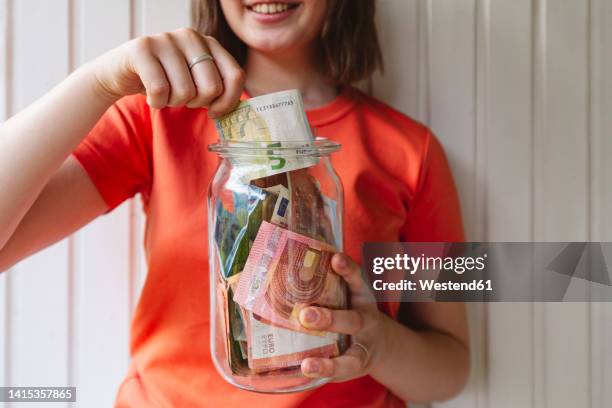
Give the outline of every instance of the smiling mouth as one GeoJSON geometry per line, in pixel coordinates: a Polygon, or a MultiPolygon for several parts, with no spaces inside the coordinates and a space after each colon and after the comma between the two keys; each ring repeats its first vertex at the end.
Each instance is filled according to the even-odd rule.
{"type": "Polygon", "coordinates": [[[249,10],[259,14],[269,15],[278,14],[297,8],[300,4],[290,3],[282,3],[257,3],[246,7],[249,9],[249,10]]]}

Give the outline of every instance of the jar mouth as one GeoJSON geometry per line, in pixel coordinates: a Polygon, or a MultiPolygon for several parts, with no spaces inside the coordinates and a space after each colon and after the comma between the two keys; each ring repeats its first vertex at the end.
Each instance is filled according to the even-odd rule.
{"type": "Polygon", "coordinates": [[[238,156],[243,157],[267,157],[271,156],[292,157],[320,157],[329,155],[340,150],[341,144],[331,141],[327,138],[317,137],[311,144],[301,141],[250,141],[246,142],[240,141],[219,141],[208,146],[209,151],[217,154],[222,157],[234,157],[238,156]]]}

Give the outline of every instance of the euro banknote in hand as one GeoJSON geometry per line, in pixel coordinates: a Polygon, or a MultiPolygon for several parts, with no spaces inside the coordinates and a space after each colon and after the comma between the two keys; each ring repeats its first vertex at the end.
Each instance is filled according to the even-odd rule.
{"type": "Polygon", "coordinates": [[[336,249],[331,245],[285,229],[267,222],[262,222],[234,294],[233,300],[246,309],[260,316],[276,326],[316,335],[326,336],[338,339],[337,334],[323,333],[305,329],[297,319],[302,308],[314,304],[334,309],[343,309],[347,307],[346,285],[340,276],[334,273],[331,267],[331,259],[336,249]]]}
{"type": "Polygon", "coordinates": [[[274,370],[300,366],[302,360],[308,357],[315,357],[330,358],[339,355],[339,345],[335,339],[308,334],[275,326],[251,312],[247,312],[246,328],[248,343],[248,366],[253,372],[258,373],[274,370]]]}
{"type": "Polygon", "coordinates": [[[317,157],[299,155],[311,146],[314,139],[306,115],[300,93],[296,90],[287,90],[248,99],[241,102],[235,110],[215,120],[218,134],[221,140],[238,144],[246,142],[265,148],[270,148],[257,156],[240,156],[236,155],[230,158],[235,167],[235,174],[246,181],[315,165],[318,161],[317,157]],[[292,154],[275,152],[276,148],[291,149],[292,154]]]}

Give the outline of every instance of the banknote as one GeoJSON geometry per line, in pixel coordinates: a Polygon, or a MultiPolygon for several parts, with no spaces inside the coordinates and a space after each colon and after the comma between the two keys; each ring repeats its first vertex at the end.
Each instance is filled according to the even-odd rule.
{"type": "Polygon", "coordinates": [[[303,307],[314,304],[334,309],[343,309],[347,307],[346,287],[343,279],[331,270],[331,259],[336,249],[331,245],[285,229],[267,222],[262,222],[234,294],[233,300],[246,309],[260,316],[275,326],[316,335],[339,339],[335,335],[305,329],[298,320],[299,313],[303,307]]]}
{"type": "Polygon", "coordinates": [[[288,182],[287,173],[281,173],[261,178],[251,180],[250,184],[258,187],[264,189],[268,190],[277,186],[281,185],[288,188],[288,182]]]}
{"type": "Polygon", "coordinates": [[[241,102],[235,110],[215,120],[217,131],[221,140],[235,143],[246,142],[258,142],[257,147],[270,148],[262,155],[242,156],[236,155],[230,158],[234,167],[234,173],[245,181],[293,170],[312,166],[318,163],[317,157],[299,155],[299,153],[312,146],[314,138],[308,123],[301,96],[298,90],[287,90],[251,98],[241,102]],[[274,148],[290,148],[293,153],[284,151],[282,153],[274,148]]]}
{"type": "Polygon", "coordinates": [[[250,185],[238,185],[228,198],[217,200],[215,212],[215,224],[214,235],[223,275],[227,278],[239,272],[243,269],[249,254],[250,248],[257,234],[261,221],[270,221],[279,225],[286,226],[288,222],[289,192],[284,186],[277,186],[269,190],[250,185]]]}
{"type": "Polygon", "coordinates": [[[224,335],[224,344],[228,365],[234,375],[243,376],[251,376],[254,372],[249,368],[248,359],[248,339],[245,320],[245,316],[248,317],[247,312],[232,300],[233,294],[240,276],[240,274],[236,274],[227,279],[222,279],[218,281],[216,286],[217,300],[220,319],[220,325],[219,329],[224,335]]]}
{"type": "Polygon", "coordinates": [[[278,185],[273,187],[266,189],[267,191],[277,195],[277,197],[270,221],[271,223],[282,227],[287,229],[288,223],[289,210],[290,202],[290,194],[289,189],[281,185],[278,185]]]}
{"type": "Polygon", "coordinates": [[[296,90],[288,90],[255,97],[242,101],[235,110],[223,116],[216,120],[216,127],[222,141],[246,142],[295,141],[310,144],[314,139],[308,122],[300,92],[296,90]]]}
{"type": "MultiPolygon", "coordinates": [[[[228,327],[231,331],[232,338],[237,341],[242,342],[248,342],[245,327],[245,315],[242,309],[233,301],[232,296],[236,289],[241,273],[234,275],[227,279],[227,284],[229,285],[228,306],[228,313],[229,325],[228,327]]],[[[242,357],[246,358],[246,353],[244,353],[242,357]]],[[[241,351],[245,352],[246,348],[241,351]]]]}
{"type": "Polygon", "coordinates": [[[248,355],[243,358],[240,348],[239,342],[234,339],[231,334],[232,329],[231,324],[232,305],[235,305],[231,298],[231,293],[228,292],[228,286],[223,282],[219,282],[216,288],[217,305],[219,324],[220,330],[225,333],[223,344],[227,358],[227,364],[235,375],[249,375],[250,371],[248,367],[248,355]]]}
{"type": "Polygon", "coordinates": [[[248,367],[256,373],[299,366],[302,360],[308,357],[319,357],[330,358],[339,355],[339,347],[337,342],[333,339],[299,332],[272,325],[249,311],[247,320],[248,352],[248,367]]]}
{"type": "Polygon", "coordinates": [[[334,231],[334,225],[330,218],[331,214],[326,206],[325,198],[317,181],[305,168],[287,173],[288,183],[288,187],[290,191],[290,201],[291,203],[288,216],[288,227],[290,230],[317,240],[323,241],[331,245],[335,245],[337,250],[341,250],[341,242],[338,238],[338,231],[334,231]]]}

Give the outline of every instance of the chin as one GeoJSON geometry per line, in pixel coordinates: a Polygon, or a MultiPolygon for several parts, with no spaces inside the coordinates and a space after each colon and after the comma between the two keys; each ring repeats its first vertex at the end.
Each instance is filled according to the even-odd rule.
{"type": "Polygon", "coordinates": [[[249,48],[262,52],[267,53],[276,53],[293,50],[301,48],[305,45],[302,41],[288,40],[282,40],[277,37],[265,38],[248,39],[245,41],[249,48]]]}

